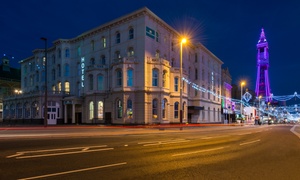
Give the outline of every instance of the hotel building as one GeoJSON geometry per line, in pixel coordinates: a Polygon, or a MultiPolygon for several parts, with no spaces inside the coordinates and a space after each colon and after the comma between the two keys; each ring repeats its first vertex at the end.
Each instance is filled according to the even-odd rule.
{"type": "Polygon", "coordinates": [[[15,97],[9,97],[5,99],[3,116],[5,120],[11,121],[21,119],[25,123],[43,123],[44,115],[45,83],[47,83],[47,101],[48,124],[106,123],[119,124],[143,124],[166,123],[180,123],[180,112],[182,108],[182,122],[197,123],[216,123],[222,121],[221,114],[221,67],[223,62],[199,42],[182,44],[182,67],[180,63],[180,46],[182,35],[148,9],[143,8],[83,33],[72,39],[59,39],[53,42],[52,46],[47,49],[47,61],[45,57],[45,49],[35,49],[32,56],[20,61],[22,71],[21,88],[23,93],[15,97]],[[184,80],[182,86],[182,96],[180,96],[180,71],[181,67],[184,80]],[[45,67],[47,74],[47,79],[45,82],[45,67]],[[182,97],[182,106],[180,104],[180,97],[182,97]],[[197,85],[196,90],[192,84],[197,85]]]}

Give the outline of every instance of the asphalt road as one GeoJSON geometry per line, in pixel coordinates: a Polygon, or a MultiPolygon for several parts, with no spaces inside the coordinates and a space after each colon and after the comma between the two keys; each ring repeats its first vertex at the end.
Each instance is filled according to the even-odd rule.
{"type": "Polygon", "coordinates": [[[0,179],[80,179],[84,180],[95,179],[244,179],[300,179],[300,138],[291,131],[300,128],[287,125],[260,126],[210,127],[168,128],[106,128],[88,127],[78,128],[20,129],[12,130],[0,129],[0,179]]]}

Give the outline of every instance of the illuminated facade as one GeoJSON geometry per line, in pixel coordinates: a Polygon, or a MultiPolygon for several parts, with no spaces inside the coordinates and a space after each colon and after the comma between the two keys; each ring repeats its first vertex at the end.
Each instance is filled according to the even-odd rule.
{"type": "MultiPolygon", "coordinates": [[[[53,46],[49,48],[47,54],[48,117],[48,122],[54,123],[98,123],[131,124],[176,123],[180,122],[179,115],[180,89],[179,85],[180,67],[180,34],[148,9],[143,8],[86,32],[72,39],[59,39],[53,42],[53,46]]],[[[22,73],[22,86],[23,94],[19,96],[17,101],[12,98],[7,98],[5,105],[8,110],[4,113],[5,119],[18,118],[34,122],[38,120],[42,122],[43,116],[45,73],[44,49],[35,49],[32,56],[21,61],[22,73]],[[15,111],[8,107],[17,107],[15,111]]],[[[201,44],[194,44],[184,45],[183,52],[183,76],[216,94],[221,96],[221,65],[224,63],[220,60],[201,44]]],[[[186,83],[183,83],[183,122],[201,123],[208,122],[221,122],[221,99],[209,93],[197,91],[186,83]]]]}
{"type": "Polygon", "coordinates": [[[262,28],[259,40],[257,46],[257,76],[255,94],[256,92],[256,97],[263,96],[261,97],[265,97],[265,99],[268,103],[270,100],[270,92],[269,75],[268,71],[269,65],[269,50],[268,43],[265,36],[264,29],[262,28]]]}

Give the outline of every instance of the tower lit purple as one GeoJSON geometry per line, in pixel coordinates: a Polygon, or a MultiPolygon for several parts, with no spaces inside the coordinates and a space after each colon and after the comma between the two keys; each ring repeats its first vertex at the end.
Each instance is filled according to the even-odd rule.
{"type": "Polygon", "coordinates": [[[269,60],[268,43],[265,36],[264,30],[262,27],[259,40],[256,46],[257,46],[257,74],[256,87],[255,92],[257,97],[261,96],[264,97],[265,97],[265,101],[268,102],[271,100],[270,93],[269,74],[268,76],[269,60]]]}

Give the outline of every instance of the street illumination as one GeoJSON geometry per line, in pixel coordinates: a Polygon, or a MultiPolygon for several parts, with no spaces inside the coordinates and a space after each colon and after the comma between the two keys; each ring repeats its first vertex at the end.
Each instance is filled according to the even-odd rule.
{"type": "Polygon", "coordinates": [[[45,51],[44,49],[45,55],[45,65],[44,63],[45,71],[45,93],[44,102],[45,100],[44,107],[44,127],[48,126],[47,125],[48,113],[47,98],[47,38],[43,37],[39,38],[45,42],[45,51]]]}
{"type": "Polygon", "coordinates": [[[183,113],[182,98],[182,91],[183,87],[182,72],[182,47],[184,43],[186,43],[187,40],[184,38],[183,38],[180,43],[180,101],[179,105],[180,115],[180,123],[182,123],[183,119],[183,113]]]}
{"type": "Polygon", "coordinates": [[[241,107],[240,105],[241,116],[242,118],[243,112],[243,106],[242,101],[243,97],[242,99],[243,95],[243,87],[245,84],[245,83],[243,80],[241,83],[241,107]]]}

